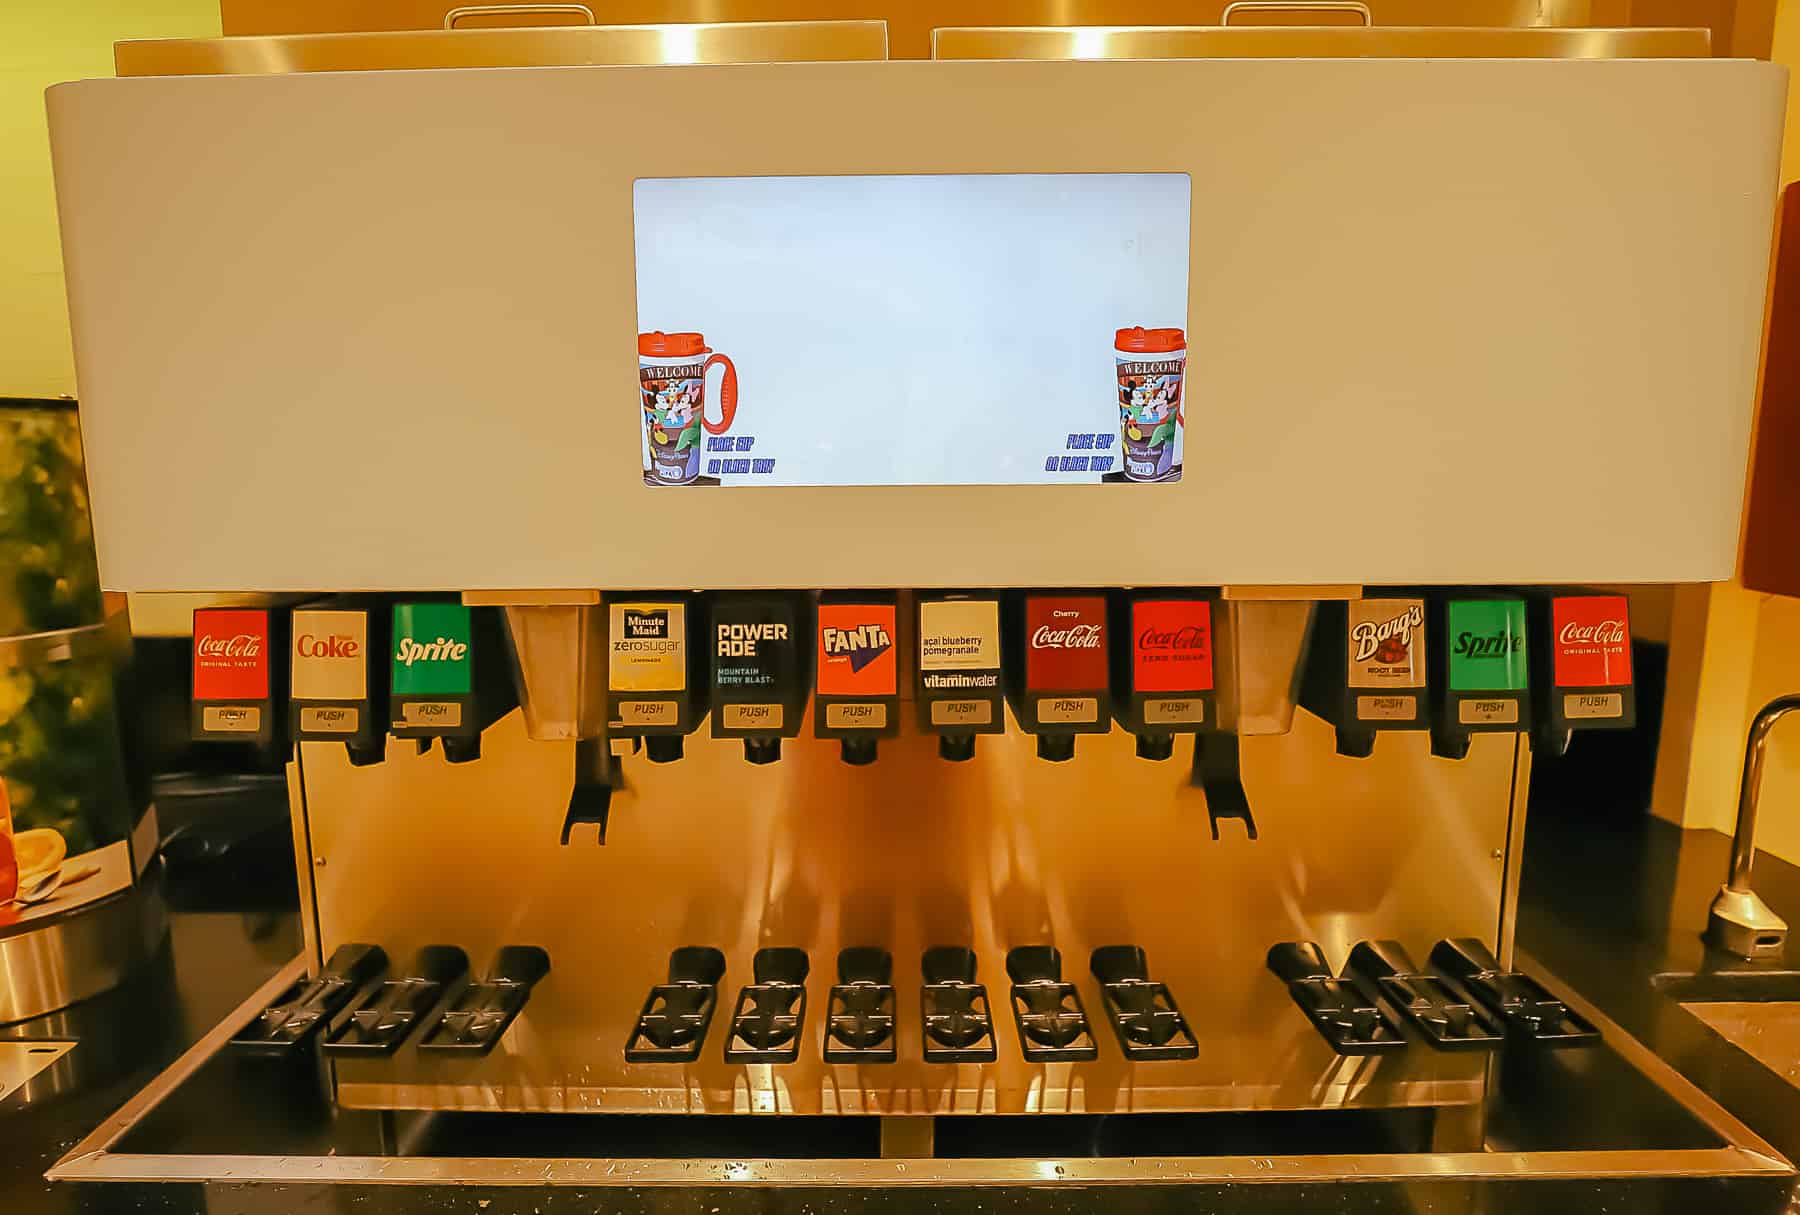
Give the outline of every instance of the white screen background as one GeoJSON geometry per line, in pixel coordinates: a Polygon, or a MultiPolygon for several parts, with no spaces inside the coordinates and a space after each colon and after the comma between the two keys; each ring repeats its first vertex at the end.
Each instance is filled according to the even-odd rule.
{"type": "MultiPolygon", "coordinates": [[[[1186,328],[1191,182],[1186,174],[1155,173],[639,179],[634,187],[638,330],[699,331],[710,348],[732,358],[739,378],[739,410],[730,434],[755,439],[743,456],[775,461],[766,473],[719,475],[724,484],[803,485],[1014,484],[1098,482],[1096,471],[1045,471],[1047,457],[1065,454],[1069,434],[1111,434],[1112,470],[1120,468],[1113,332],[1133,325],[1186,328]]],[[[706,416],[718,419],[719,370],[707,377],[706,416]]],[[[1189,370],[1204,355],[1189,336],[1189,370]]],[[[1193,423],[1198,402],[1185,401],[1186,422],[1193,423]]]]}

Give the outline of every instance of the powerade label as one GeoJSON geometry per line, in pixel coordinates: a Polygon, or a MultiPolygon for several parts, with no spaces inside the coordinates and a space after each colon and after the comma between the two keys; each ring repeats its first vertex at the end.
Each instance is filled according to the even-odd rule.
{"type": "Polygon", "coordinates": [[[1212,690],[1214,680],[1210,609],[1210,602],[1188,599],[1184,600],[1134,600],[1131,612],[1133,689],[1139,692],[1187,692],[1212,690]]]}
{"type": "MultiPolygon", "coordinates": [[[[1422,688],[1425,684],[1425,607],[1422,599],[1363,599],[1348,603],[1347,684],[1353,688],[1422,688]]],[[[1384,717],[1406,716],[1396,708],[1389,705],[1384,717]]]]}
{"type": "Polygon", "coordinates": [[[891,603],[874,604],[820,604],[818,616],[817,692],[830,696],[891,696],[897,694],[897,607],[891,603]]]}
{"type": "Polygon", "coordinates": [[[1484,599],[1480,600],[1452,600],[1446,605],[1445,625],[1448,636],[1448,687],[1454,691],[1485,691],[1524,690],[1528,685],[1526,607],[1521,599],[1484,599]]]}
{"type": "Polygon", "coordinates": [[[687,676],[687,626],[684,602],[618,602],[609,606],[609,687],[615,692],[677,692],[685,689],[687,676]]]}
{"type": "Polygon", "coordinates": [[[994,599],[925,600],[919,607],[919,662],[921,686],[929,692],[995,691],[1000,686],[1000,604],[994,599]]]}
{"type": "MultiPolygon", "coordinates": [[[[1552,607],[1552,638],[1555,684],[1564,687],[1593,687],[1626,686],[1632,683],[1629,624],[1627,600],[1622,596],[1573,596],[1555,598],[1552,607]]],[[[1589,716],[1603,716],[1608,714],[1593,712],[1589,716]]]]}
{"type": "MultiPolygon", "coordinates": [[[[368,643],[368,614],[360,610],[300,609],[292,614],[293,654],[291,668],[291,694],[298,700],[361,700],[367,697],[368,643]]],[[[355,726],[344,727],[339,717],[318,728],[341,732],[354,732],[355,726]]],[[[315,728],[305,723],[310,720],[303,714],[303,728],[315,728]]]]}
{"type": "Polygon", "coordinates": [[[755,695],[784,696],[797,680],[796,643],[792,615],[779,604],[761,602],[732,602],[723,600],[715,604],[711,640],[714,685],[722,691],[742,698],[755,695]]]}
{"type": "Polygon", "coordinates": [[[456,603],[397,604],[393,609],[392,690],[396,696],[466,695],[472,691],[471,626],[470,608],[456,603]]]}
{"type": "MultiPolygon", "coordinates": [[[[1100,596],[1031,596],[1026,602],[1026,685],[1032,691],[1105,688],[1109,684],[1108,661],[1105,641],[1106,601],[1100,596]]],[[[1094,720],[1093,714],[1085,717],[1059,717],[1054,720],[1094,720]]],[[[1040,710],[1040,718],[1052,720],[1040,710]]]]}

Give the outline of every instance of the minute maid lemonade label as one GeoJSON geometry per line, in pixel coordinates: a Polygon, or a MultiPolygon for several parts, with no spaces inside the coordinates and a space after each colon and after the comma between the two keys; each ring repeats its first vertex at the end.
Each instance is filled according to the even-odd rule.
{"type": "Polygon", "coordinates": [[[609,605],[609,688],[616,692],[678,692],[686,689],[687,669],[685,604],[678,602],[629,602],[609,605]]]}

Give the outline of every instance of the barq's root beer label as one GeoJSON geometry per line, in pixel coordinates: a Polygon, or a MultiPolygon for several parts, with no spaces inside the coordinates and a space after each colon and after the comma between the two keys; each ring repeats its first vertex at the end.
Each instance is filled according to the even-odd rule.
{"type": "Polygon", "coordinates": [[[1359,721],[1413,723],[1419,719],[1420,699],[1417,693],[1425,688],[1425,607],[1423,599],[1366,599],[1349,602],[1347,617],[1347,683],[1350,688],[1375,690],[1382,694],[1359,694],[1354,696],[1354,715],[1359,721]]]}
{"type": "Polygon", "coordinates": [[[616,692],[681,692],[687,687],[687,634],[686,605],[680,601],[614,603],[609,606],[609,687],[616,692]]]}
{"type": "Polygon", "coordinates": [[[270,696],[268,611],[260,609],[201,609],[194,612],[193,691],[194,700],[263,700],[270,696]]]}
{"type": "Polygon", "coordinates": [[[1425,613],[1423,599],[1364,599],[1350,602],[1348,610],[1348,685],[1354,688],[1422,688],[1426,682],[1423,645],[1425,613]]]}
{"type": "Polygon", "coordinates": [[[816,691],[826,696],[892,696],[897,694],[897,655],[894,647],[897,628],[897,607],[890,604],[821,604],[819,614],[816,691]]]}

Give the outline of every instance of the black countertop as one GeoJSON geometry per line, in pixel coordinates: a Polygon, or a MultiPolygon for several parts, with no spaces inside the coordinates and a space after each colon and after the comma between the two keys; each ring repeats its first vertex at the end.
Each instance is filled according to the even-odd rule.
{"type": "MultiPolygon", "coordinates": [[[[73,1038],[81,1043],[31,1088],[0,1103],[0,1215],[54,1215],[123,1211],[255,1215],[321,1211],[374,1215],[451,1211],[475,1215],[563,1215],[576,1212],[675,1212],[708,1215],[742,1211],[788,1215],[934,1210],[1056,1213],[1101,1210],[1131,1215],[1179,1211],[1395,1213],[1617,1211],[1773,1212],[1790,1209],[1792,1182],[1783,1178],[1701,1178],[1662,1180],[1437,1180],[1087,1187],[1063,1184],[945,1189],[724,1187],[610,1188],[230,1184],[48,1183],[44,1171],[300,950],[298,918],[291,910],[175,912],[168,943],[153,965],[129,985],[70,1010],[0,1032],[0,1038],[73,1038]]],[[[1699,954],[1682,943],[1702,925],[1723,839],[1641,821],[1608,827],[1550,816],[1533,824],[1519,918],[1521,945],[1641,1037],[1653,1039],[1672,1002],[1654,996],[1648,976],[1699,954]]],[[[1800,870],[1759,861],[1758,885],[1778,908],[1800,919],[1800,870]]],[[[1698,1058],[1707,1074],[1690,1077],[1731,1105],[1752,1071],[1716,1065],[1732,1049],[1698,1058]]],[[[183,1120],[206,1121],[204,1100],[159,1111],[167,1134],[181,1138],[183,1120]]],[[[1770,1128],[1740,1109],[1738,1114],[1779,1147],[1800,1136],[1800,1126],[1770,1128]]]]}

